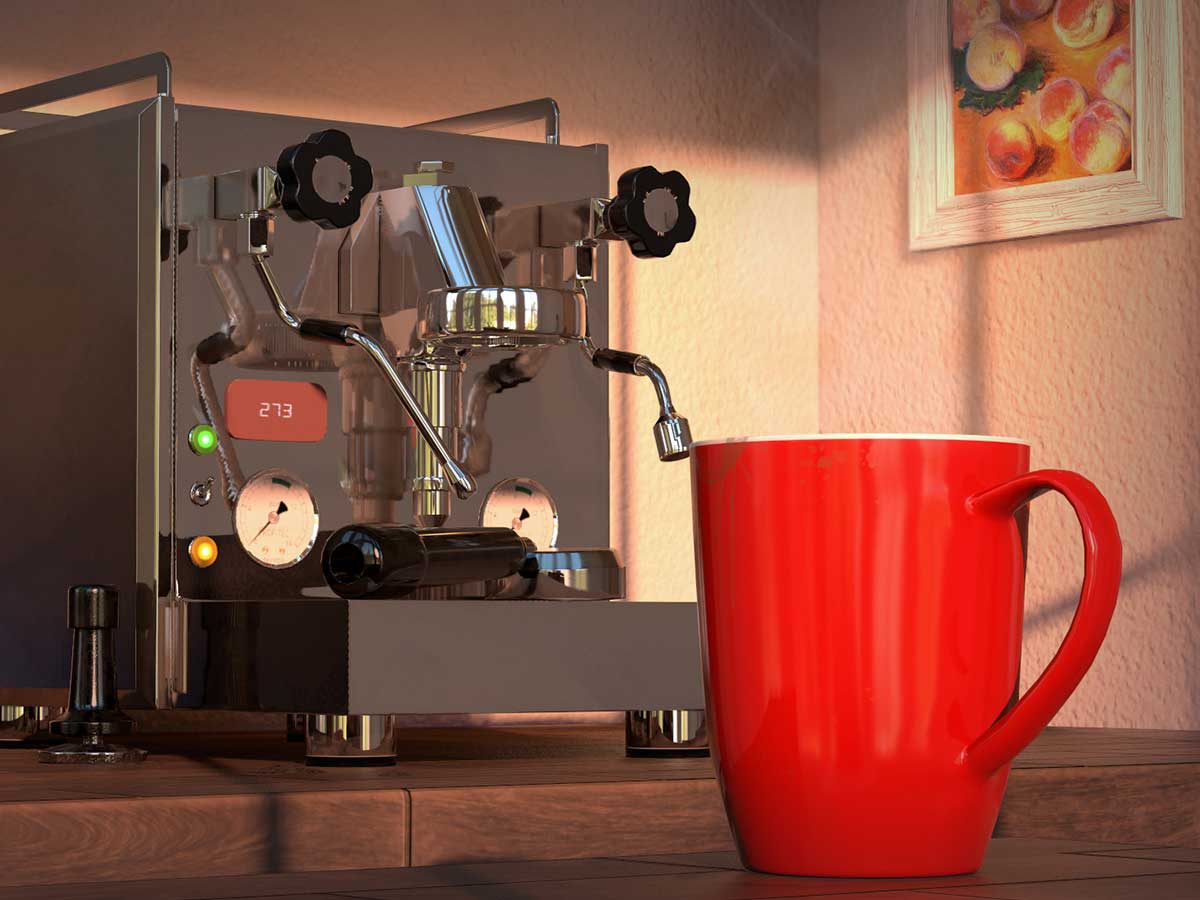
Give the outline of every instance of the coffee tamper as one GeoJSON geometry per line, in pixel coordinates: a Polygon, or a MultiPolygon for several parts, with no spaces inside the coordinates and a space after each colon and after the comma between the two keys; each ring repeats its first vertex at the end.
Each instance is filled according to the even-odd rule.
{"type": "Polygon", "coordinates": [[[48,763],[111,763],[140,762],[146,758],[146,750],[105,743],[104,736],[131,732],[134,722],[119,709],[116,688],[115,635],[118,611],[118,592],[114,587],[99,585],[77,585],[68,591],[68,618],[73,634],[68,711],[64,717],[50,723],[52,733],[80,739],[78,743],[67,743],[39,751],[38,761],[48,763]]]}

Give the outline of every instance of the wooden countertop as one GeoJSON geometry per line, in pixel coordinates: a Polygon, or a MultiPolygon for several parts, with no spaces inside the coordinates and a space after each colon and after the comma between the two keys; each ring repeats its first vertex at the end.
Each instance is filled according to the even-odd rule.
{"type": "MultiPolygon", "coordinates": [[[[726,869],[732,844],[709,759],[628,759],[623,756],[623,733],[616,727],[544,726],[496,729],[405,729],[397,766],[388,768],[323,769],[304,766],[302,745],[286,743],[282,735],[138,735],[132,742],[152,752],[146,764],[129,767],[64,767],[39,765],[32,749],[0,749],[0,884],[61,885],[88,880],[183,879],[451,865],[461,868],[499,861],[605,857],[629,860],[664,854],[692,854],[668,864],[696,868],[696,854],[717,853],[726,869]]],[[[1137,848],[1200,847],[1200,733],[1050,728],[1015,764],[996,836],[1068,840],[1072,864],[1082,844],[1123,844],[1132,853],[1137,848]]],[[[996,844],[1042,858],[1048,844],[996,844]]],[[[711,896],[791,896],[773,893],[716,893],[711,896]]],[[[590,870],[563,870],[572,878],[590,870]]]]}
{"type": "Polygon", "coordinates": [[[261,900],[284,897],[299,900],[344,900],[351,897],[378,900],[551,900],[603,898],[634,900],[793,898],[804,897],[868,897],[872,900],[932,900],[952,898],[992,898],[996,900],[1193,900],[1200,895],[1200,850],[1033,839],[1002,838],[993,840],[983,867],[971,875],[944,878],[863,880],[779,877],[744,871],[733,851],[637,857],[479,863],[431,867],[192,878],[0,889],[0,898],[31,900],[261,900]]]}

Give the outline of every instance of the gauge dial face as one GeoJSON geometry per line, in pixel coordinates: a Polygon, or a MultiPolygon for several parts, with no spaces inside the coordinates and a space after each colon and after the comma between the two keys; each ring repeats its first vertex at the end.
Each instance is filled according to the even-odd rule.
{"type": "Polygon", "coordinates": [[[281,569],[295,565],[305,558],[315,543],[319,526],[319,517],[315,500],[304,482],[282,469],[269,469],[258,473],[248,480],[239,493],[234,512],[235,531],[242,548],[259,564],[269,568],[281,569]]]}
{"type": "Polygon", "coordinates": [[[481,507],[480,524],[485,527],[502,527],[509,528],[533,542],[539,550],[549,550],[556,545],[559,523],[556,505],[546,488],[538,482],[528,478],[511,478],[500,482],[488,493],[481,507]]]}

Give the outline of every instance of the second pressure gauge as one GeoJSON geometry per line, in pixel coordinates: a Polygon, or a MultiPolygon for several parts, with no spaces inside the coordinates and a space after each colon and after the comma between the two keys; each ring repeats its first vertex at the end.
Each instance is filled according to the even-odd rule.
{"type": "Polygon", "coordinates": [[[282,469],[266,469],[249,478],[239,493],[234,512],[235,531],[242,548],[259,564],[269,568],[280,569],[295,565],[306,557],[315,543],[319,527],[319,517],[316,502],[305,483],[282,469]]]}
{"type": "Polygon", "coordinates": [[[530,539],[542,552],[555,547],[558,535],[558,517],[556,505],[546,488],[537,481],[527,478],[510,478],[497,483],[487,495],[482,504],[480,518],[480,526],[510,528],[521,536],[530,539]]]}

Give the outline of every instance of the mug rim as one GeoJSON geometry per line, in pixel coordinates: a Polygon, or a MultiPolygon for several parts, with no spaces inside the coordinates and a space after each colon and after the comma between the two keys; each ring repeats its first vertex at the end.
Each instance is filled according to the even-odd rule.
{"type": "Polygon", "coordinates": [[[1001,436],[962,434],[900,433],[839,433],[821,434],[755,435],[701,440],[692,442],[693,447],[722,444],[765,442],[773,441],[784,442],[809,442],[833,440],[891,440],[895,441],[910,440],[972,442],[987,443],[1014,444],[1031,447],[1030,441],[1020,438],[1001,436]]]}

